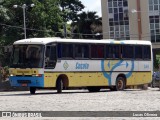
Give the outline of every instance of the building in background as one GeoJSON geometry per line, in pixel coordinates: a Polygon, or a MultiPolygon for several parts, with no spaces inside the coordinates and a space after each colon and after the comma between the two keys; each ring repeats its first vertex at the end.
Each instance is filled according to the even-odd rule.
{"type": "Polygon", "coordinates": [[[103,32],[103,38],[126,39],[130,39],[147,40],[151,41],[153,44],[154,48],[158,48],[160,46],[156,43],[159,42],[160,44],[160,0],[101,0],[102,6],[102,12],[103,32]]]}
{"type": "Polygon", "coordinates": [[[136,40],[147,40],[152,42],[154,59],[156,59],[156,55],[160,53],[160,0],[101,0],[102,10],[102,14],[103,34],[103,38],[105,39],[107,38],[121,40],[131,40],[129,39],[136,40]]]}

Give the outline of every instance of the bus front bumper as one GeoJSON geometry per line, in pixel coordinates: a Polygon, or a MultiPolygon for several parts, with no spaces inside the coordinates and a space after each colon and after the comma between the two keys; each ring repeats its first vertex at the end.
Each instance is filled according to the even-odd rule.
{"type": "Polygon", "coordinates": [[[44,75],[40,76],[42,77],[33,76],[35,77],[31,76],[33,77],[19,76],[10,76],[10,78],[9,78],[11,86],[16,87],[20,86],[18,87],[22,86],[20,87],[24,86],[22,87],[44,87],[44,75]]]}

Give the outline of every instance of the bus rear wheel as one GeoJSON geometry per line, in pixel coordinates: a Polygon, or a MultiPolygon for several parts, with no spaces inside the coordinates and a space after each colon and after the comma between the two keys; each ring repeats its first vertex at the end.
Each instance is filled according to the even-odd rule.
{"type": "Polygon", "coordinates": [[[99,87],[87,87],[88,91],[91,92],[99,92],[101,88],[99,87]]]}
{"type": "Polygon", "coordinates": [[[34,87],[30,87],[30,94],[35,94],[36,90],[36,88],[34,87]]]}
{"type": "Polygon", "coordinates": [[[116,86],[114,86],[112,87],[108,88],[112,91],[117,91],[116,86]]]}
{"type": "Polygon", "coordinates": [[[63,82],[61,78],[60,77],[57,81],[56,85],[57,93],[62,93],[63,87],[63,82]]]}
{"type": "Polygon", "coordinates": [[[116,90],[119,91],[123,91],[125,88],[125,81],[123,77],[118,77],[116,81],[116,90]]]}

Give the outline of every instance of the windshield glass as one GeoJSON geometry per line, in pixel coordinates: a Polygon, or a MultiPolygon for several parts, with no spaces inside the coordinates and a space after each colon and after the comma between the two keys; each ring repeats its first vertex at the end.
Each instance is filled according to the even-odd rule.
{"type": "Polygon", "coordinates": [[[43,58],[44,50],[44,45],[14,45],[13,48],[13,52],[11,60],[11,64],[10,67],[17,68],[42,68],[43,66],[43,62],[44,58],[43,60],[44,56],[43,58]]]}

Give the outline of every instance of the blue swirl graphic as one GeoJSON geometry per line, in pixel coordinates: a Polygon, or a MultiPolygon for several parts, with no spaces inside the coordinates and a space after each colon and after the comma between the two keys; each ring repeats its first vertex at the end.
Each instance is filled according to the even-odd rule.
{"type": "MultiPolygon", "coordinates": [[[[111,85],[111,79],[112,73],[115,71],[113,70],[120,66],[124,64],[121,64],[125,61],[121,60],[114,65],[109,72],[104,72],[106,71],[105,68],[105,60],[102,60],[101,63],[101,67],[104,77],[108,79],[108,84],[111,85]]],[[[126,75],[125,73],[126,78],[129,78],[131,76],[134,69],[134,62],[132,59],[131,64],[132,64],[131,69],[126,75]]],[[[128,67],[128,63],[126,61],[126,69],[128,67]]],[[[110,63],[108,63],[108,67],[110,68],[110,63]]]]}

